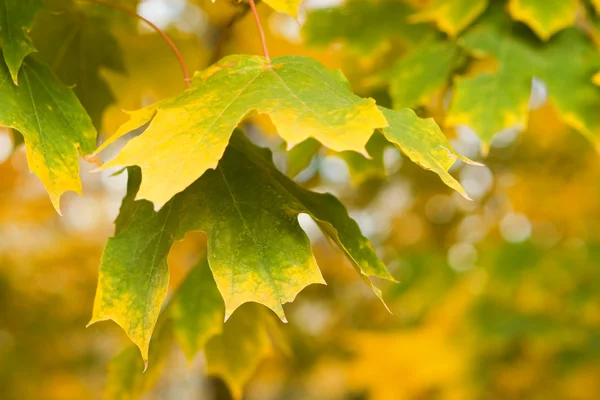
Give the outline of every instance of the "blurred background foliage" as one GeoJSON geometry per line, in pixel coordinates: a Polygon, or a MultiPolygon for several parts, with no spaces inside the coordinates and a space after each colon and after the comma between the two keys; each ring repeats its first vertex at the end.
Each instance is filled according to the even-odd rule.
{"type": "MultiPolygon", "coordinates": [[[[384,294],[392,313],[387,312],[337,251],[322,236],[309,218],[302,218],[328,285],[308,287],[286,309],[290,323],[284,324],[258,305],[243,306],[224,327],[227,340],[240,341],[240,351],[229,355],[228,364],[208,368],[203,354],[187,362],[181,349],[168,340],[152,344],[151,368],[142,376],[142,361],[116,324],[103,323],[84,329],[90,317],[101,252],[125,191],[126,174],[87,173],[93,166],[83,163],[84,196],[66,195],[63,218],[55,213],[40,182],[28,171],[19,134],[0,130],[0,399],[21,399],[228,399],[242,389],[246,399],[600,399],[600,165],[594,145],[573,130],[549,98],[544,82],[534,80],[527,113],[527,129],[509,129],[495,136],[487,150],[467,125],[444,128],[459,153],[485,163],[484,168],[457,163],[451,170],[473,199],[471,203],[444,186],[435,175],[419,168],[376,135],[369,144],[373,160],[351,153],[332,153],[312,142],[288,154],[267,118],[259,116],[246,123],[246,132],[255,142],[274,149],[276,163],[307,187],[339,196],[399,283],[385,285],[384,294]],[[236,325],[236,314],[255,315],[243,324],[236,325]],[[252,334],[256,341],[244,345],[244,336],[252,334]]],[[[135,109],[185,89],[177,61],[157,35],[124,14],[93,5],[52,0],[49,7],[69,5],[71,12],[39,13],[31,36],[55,44],[39,55],[76,91],[106,138],[126,119],[122,110],[135,109]]],[[[425,36],[441,37],[430,24],[416,24],[409,19],[416,13],[422,21],[436,20],[441,30],[460,39],[460,33],[443,28],[444,13],[431,17],[432,0],[349,0],[345,6],[336,1],[305,0],[297,20],[260,5],[271,55],[300,54],[317,58],[330,68],[342,68],[356,92],[388,104],[414,83],[411,76],[398,75],[398,62],[416,48],[425,36]]],[[[261,53],[247,5],[225,1],[189,0],[114,1],[133,8],[166,30],[176,42],[191,70],[200,70],[229,53],[261,53]]],[[[442,127],[448,108],[448,79],[452,73],[470,74],[497,69],[494,60],[476,60],[462,52],[448,72],[437,64],[430,77],[442,81],[418,99],[406,100],[424,116],[433,116],[442,127]]],[[[191,269],[204,257],[205,239],[202,234],[190,234],[170,252],[171,290],[174,294],[191,269]]],[[[579,12],[588,12],[584,29],[591,39],[598,38],[598,23],[590,3],[578,2],[579,12]]],[[[504,1],[491,1],[492,13],[505,13],[504,1]]],[[[555,67],[570,63],[568,53],[555,67]]],[[[522,34],[535,40],[532,30],[522,34]]]]}

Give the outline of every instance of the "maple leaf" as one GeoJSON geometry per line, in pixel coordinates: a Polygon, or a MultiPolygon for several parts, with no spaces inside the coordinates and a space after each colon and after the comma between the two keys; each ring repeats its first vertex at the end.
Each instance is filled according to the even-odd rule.
{"type": "Polygon", "coordinates": [[[457,159],[469,164],[481,165],[457,154],[445,137],[439,127],[432,118],[426,119],[419,118],[412,110],[408,109],[395,111],[380,107],[389,122],[390,126],[382,130],[387,139],[394,144],[415,163],[426,169],[434,172],[441,178],[444,183],[468,199],[469,197],[458,181],[447,172],[457,159]]]}
{"type": "Polygon", "coordinates": [[[390,79],[390,94],[393,100],[394,108],[398,109],[425,105],[435,94],[447,84],[451,74],[456,66],[460,55],[459,49],[453,42],[445,41],[426,41],[397,62],[386,74],[390,79]]]}
{"type": "Polygon", "coordinates": [[[60,212],[60,195],[66,191],[73,190],[81,195],[81,183],[79,177],[79,164],[78,149],[85,154],[91,153],[95,146],[96,132],[89,117],[73,92],[63,84],[58,79],[45,65],[31,59],[26,59],[19,73],[20,83],[17,87],[12,82],[10,73],[4,65],[0,65],[0,96],[2,103],[0,110],[0,125],[18,130],[25,139],[28,164],[31,171],[37,175],[44,185],[56,210],[60,212]]]}
{"type": "Polygon", "coordinates": [[[108,366],[108,372],[104,389],[104,398],[108,400],[132,400],[139,399],[156,384],[166,366],[166,362],[173,343],[173,331],[170,320],[166,319],[157,328],[156,334],[153,336],[152,347],[149,354],[151,363],[146,365],[139,357],[139,351],[135,345],[128,346],[115,356],[111,360],[108,366]]]}
{"type": "Polygon", "coordinates": [[[94,17],[88,17],[79,10],[75,9],[61,10],[58,12],[43,12],[39,14],[31,34],[36,47],[40,49],[37,57],[51,67],[64,83],[73,89],[90,116],[95,126],[100,130],[104,109],[115,100],[112,91],[100,74],[101,69],[124,73],[125,69],[121,51],[117,41],[107,29],[107,20],[94,17]]]}
{"type": "Polygon", "coordinates": [[[488,4],[488,0],[435,0],[432,4],[412,15],[410,20],[414,22],[425,22],[434,21],[442,32],[446,32],[450,37],[455,37],[473,22],[478,17],[484,12],[488,4]]]}
{"type": "Polygon", "coordinates": [[[271,338],[273,334],[274,326],[272,317],[264,307],[254,304],[249,304],[233,315],[224,325],[223,333],[215,336],[208,341],[205,351],[207,365],[206,370],[207,374],[220,377],[226,382],[234,399],[240,399],[245,385],[251,378],[262,361],[273,354],[274,348],[271,338]]]}
{"type": "Polygon", "coordinates": [[[324,47],[336,42],[342,41],[362,55],[371,55],[381,45],[386,43],[392,38],[397,37],[411,44],[421,39],[426,34],[432,30],[425,25],[411,23],[408,18],[415,10],[409,6],[397,1],[374,1],[351,0],[338,7],[318,9],[308,12],[306,23],[302,26],[302,33],[305,43],[310,46],[324,47]]]}
{"type": "Polygon", "coordinates": [[[215,168],[223,153],[233,130],[239,122],[254,112],[267,113],[290,147],[310,137],[337,151],[347,150],[364,151],[364,146],[375,128],[387,126],[387,122],[377,108],[373,99],[362,99],[352,93],[341,73],[329,71],[316,61],[305,57],[278,57],[270,64],[261,56],[234,55],[225,58],[195,77],[190,88],[174,98],[170,98],[133,113],[130,120],[97,151],[99,151],[120,136],[149,122],[149,126],[143,134],[131,140],[116,158],[106,163],[104,167],[139,165],[143,172],[143,180],[137,198],[151,200],[159,208],[175,194],[183,190],[208,169],[215,168]]]}
{"type": "Polygon", "coordinates": [[[574,28],[569,28],[557,35],[545,50],[543,54],[544,64],[539,73],[540,78],[545,82],[548,87],[549,96],[561,117],[567,124],[581,133],[600,149],[600,114],[597,109],[600,102],[600,88],[592,82],[594,72],[600,68],[600,55],[597,50],[584,34],[574,28]],[[569,62],[565,64],[563,56],[569,54],[569,62]]]}
{"type": "Polygon", "coordinates": [[[200,264],[193,268],[180,286],[169,304],[169,310],[173,323],[173,329],[175,338],[182,348],[188,360],[191,361],[196,354],[203,349],[207,341],[212,337],[222,332],[224,316],[224,304],[213,277],[205,256],[200,264]]]}
{"type": "Polygon", "coordinates": [[[471,29],[460,41],[460,45],[479,58],[494,58],[499,66],[494,72],[484,72],[471,77],[460,77],[455,79],[454,93],[446,122],[451,125],[460,124],[467,125],[475,131],[482,140],[482,144],[485,148],[493,136],[504,129],[515,127],[523,128],[527,127],[528,105],[531,89],[531,81],[539,65],[539,55],[527,43],[520,40],[504,30],[507,20],[498,21],[494,19],[471,29]]]}
{"type": "Polygon", "coordinates": [[[530,26],[541,39],[548,40],[554,33],[574,24],[578,4],[578,0],[510,0],[508,7],[511,16],[516,20],[521,21],[530,26]]]}
{"type": "Polygon", "coordinates": [[[493,58],[498,62],[498,69],[493,73],[482,73],[473,77],[458,78],[455,83],[454,94],[446,122],[450,124],[466,124],[480,134],[484,147],[495,134],[507,128],[516,127],[523,129],[527,126],[528,108],[532,78],[537,75],[548,87],[550,97],[563,119],[571,126],[580,132],[593,143],[597,145],[600,128],[600,118],[597,112],[597,105],[600,100],[600,89],[591,83],[595,71],[600,67],[600,58],[592,45],[585,35],[574,28],[568,28],[561,32],[547,45],[542,48],[537,48],[514,34],[510,22],[501,18],[493,18],[468,32],[461,40],[461,45],[478,57],[493,58]],[[567,50],[572,56],[572,61],[568,63],[560,62],[567,50]],[[577,87],[577,92],[571,89],[577,87]]]}
{"type": "Polygon", "coordinates": [[[35,15],[42,6],[41,0],[0,0],[0,39],[2,39],[2,48],[5,62],[10,72],[10,75],[15,84],[18,84],[19,70],[26,56],[36,51],[31,39],[28,35],[34,20],[35,15]]]}
{"type": "Polygon", "coordinates": [[[174,241],[181,240],[187,231],[204,231],[208,237],[208,261],[218,288],[224,299],[226,318],[243,303],[252,301],[264,304],[285,320],[282,304],[293,300],[302,289],[311,284],[324,282],[311,251],[309,240],[298,224],[298,213],[308,213],[329,237],[339,245],[364,280],[381,297],[380,293],[368,279],[373,276],[393,280],[369,243],[339,201],[331,195],[314,193],[300,187],[273,167],[269,151],[255,147],[240,134],[235,134],[217,169],[207,172],[185,191],[177,195],[158,212],[154,212],[150,202],[134,199],[141,180],[139,169],[131,169],[127,195],[116,223],[115,237],[110,239],[104,251],[91,324],[101,320],[112,319],[120,325],[141,350],[143,358],[147,360],[149,340],[167,291],[168,279],[167,255],[174,241]]]}

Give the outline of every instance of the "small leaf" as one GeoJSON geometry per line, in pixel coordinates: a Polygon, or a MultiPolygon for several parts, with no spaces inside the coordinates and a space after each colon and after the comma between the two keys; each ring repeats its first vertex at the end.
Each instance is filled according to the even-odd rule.
{"type": "Polygon", "coordinates": [[[434,95],[446,85],[458,61],[459,53],[457,46],[453,42],[447,41],[442,42],[434,41],[429,41],[417,47],[393,66],[389,72],[390,80],[390,93],[395,109],[425,105],[434,95]]]}
{"type": "Polygon", "coordinates": [[[139,352],[135,345],[128,346],[110,361],[108,368],[108,373],[104,390],[104,398],[107,400],[135,400],[139,399],[156,384],[164,369],[173,341],[172,329],[169,321],[165,320],[158,329],[152,340],[152,345],[150,353],[150,363],[147,369],[145,364],[139,357],[139,352]]]}
{"type": "Polygon", "coordinates": [[[410,44],[416,42],[432,30],[425,25],[410,23],[408,19],[414,10],[407,5],[396,1],[378,1],[350,0],[340,6],[313,10],[308,13],[306,22],[301,29],[306,45],[318,47],[325,47],[337,42],[343,42],[362,55],[369,55],[392,38],[396,37],[410,44]]]}
{"type": "Polygon", "coordinates": [[[273,345],[271,339],[271,333],[268,328],[273,325],[267,310],[256,304],[248,304],[234,314],[225,324],[223,333],[212,338],[206,346],[207,374],[220,377],[226,382],[234,399],[240,399],[245,385],[251,378],[262,361],[273,354],[273,345]]]}
{"type": "Polygon", "coordinates": [[[599,72],[595,74],[592,79],[593,83],[594,83],[599,86],[600,86],[600,72],[599,72]]]}
{"type": "Polygon", "coordinates": [[[217,169],[208,171],[192,185],[170,201],[158,212],[154,212],[150,202],[142,200],[134,201],[141,177],[138,169],[131,169],[127,195],[116,223],[116,235],[109,240],[102,258],[99,280],[91,323],[112,318],[140,348],[143,358],[147,359],[148,344],[168,287],[167,255],[174,241],[181,240],[187,231],[202,231],[208,235],[208,261],[219,290],[225,301],[225,315],[230,315],[242,304],[251,301],[264,304],[285,320],[282,304],[293,300],[302,289],[311,284],[324,282],[311,251],[310,242],[296,220],[299,213],[308,213],[341,248],[367,283],[373,287],[368,277],[373,276],[393,280],[371,246],[339,201],[329,194],[313,193],[298,186],[274,167],[270,153],[251,144],[239,133],[232,137],[230,144],[217,169]]]}
{"type": "Polygon", "coordinates": [[[170,303],[170,312],[173,322],[173,327],[175,338],[181,346],[188,360],[192,360],[199,351],[203,350],[206,343],[210,338],[222,332],[224,316],[224,305],[222,297],[217,288],[206,258],[203,258],[202,262],[192,269],[179,288],[170,303]]]}
{"type": "Polygon", "coordinates": [[[439,127],[432,118],[426,119],[419,118],[412,110],[408,109],[395,111],[380,107],[391,126],[382,130],[387,139],[394,144],[415,163],[438,174],[444,183],[465,197],[469,198],[465,191],[458,181],[447,172],[458,159],[470,164],[478,164],[457,154],[445,137],[439,127]]]}
{"type": "Polygon", "coordinates": [[[143,172],[143,179],[137,198],[151,200],[158,209],[174,195],[187,187],[208,169],[215,168],[225,149],[233,130],[240,121],[255,112],[268,114],[281,135],[290,147],[312,136],[335,151],[352,150],[361,152],[375,128],[385,127],[387,123],[372,99],[362,99],[350,92],[348,83],[340,73],[327,70],[317,61],[303,57],[277,57],[270,65],[263,57],[236,55],[225,58],[195,77],[191,87],[180,95],[163,101],[133,113],[130,121],[123,125],[98,151],[124,134],[150,122],[148,129],[140,136],[130,141],[116,158],[106,163],[104,167],[139,165],[143,172]]]}
{"type": "Polygon", "coordinates": [[[431,21],[436,22],[440,30],[452,37],[456,36],[474,21],[478,17],[484,12],[488,4],[488,0],[435,0],[424,9],[416,13],[411,17],[411,21],[416,22],[427,22],[431,21]]]}
{"type": "Polygon", "coordinates": [[[321,148],[321,144],[315,139],[310,138],[295,146],[287,153],[286,174],[291,178],[293,178],[309,166],[312,160],[321,148]]]}
{"type": "Polygon", "coordinates": [[[78,149],[85,154],[91,153],[95,146],[96,132],[89,117],[73,92],[59,81],[46,66],[28,58],[23,64],[19,74],[20,82],[19,86],[14,86],[7,67],[0,64],[0,98],[2,102],[0,109],[0,125],[16,129],[24,135],[29,169],[37,175],[44,185],[56,210],[60,212],[60,195],[66,191],[73,190],[81,195],[81,183],[79,177],[79,158],[78,149]]]}
{"type": "Polygon", "coordinates": [[[358,186],[372,179],[385,179],[385,170],[383,158],[383,154],[386,145],[389,145],[381,133],[375,132],[367,144],[366,148],[370,158],[367,158],[359,153],[348,151],[337,153],[337,155],[345,161],[348,166],[350,173],[350,179],[354,186],[358,186]]]}
{"type": "Polygon", "coordinates": [[[515,20],[523,22],[532,28],[539,37],[544,40],[548,40],[553,34],[560,30],[572,25],[575,21],[578,4],[578,0],[510,0],[508,8],[511,15],[515,20]]]}
{"type": "Polygon", "coordinates": [[[298,8],[302,0],[265,0],[263,1],[275,10],[279,12],[286,13],[296,18],[297,16],[298,8]]]}
{"type": "Polygon", "coordinates": [[[28,35],[34,20],[35,15],[42,6],[41,0],[0,0],[0,39],[2,39],[2,48],[4,59],[9,70],[12,79],[17,85],[19,70],[26,56],[36,51],[31,39],[28,35]]]}
{"type": "Polygon", "coordinates": [[[556,35],[545,50],[544,55],[544,65],[539,74],[548,87],[548,93],[561,118],[570,126],[583,134],[592,143],[600,149],[600,114],[599,110],[600,98],[600,88],[591,81],[595,72],[600,68],[600,55],[597,50],[584,34],[574,28],[570,28],[556,35]],[[569,62],[564,62],[565,53],[569,55],[569,62]]]}
{"type": "Polygon", "coordinates": [[[498,64],[497,71],[480,73],[472,77],[460,77],[455,80],[454,93],[446,121],[450,125],[462,124],[467,125],[475,131],[482,140],[482,144],[485,148],[494,135],[503,130],[516,127],[523,130],[527,125],[528,105],[531,89],[531,81],[540,64],[539,54],[525,42],[510,34],[509,28],[502,24],[511,24],[506,20],[498,21],[492,20],[478,25],[467,33],[460,42],[463,47],[479,58],[494,58],[498,64]]]}

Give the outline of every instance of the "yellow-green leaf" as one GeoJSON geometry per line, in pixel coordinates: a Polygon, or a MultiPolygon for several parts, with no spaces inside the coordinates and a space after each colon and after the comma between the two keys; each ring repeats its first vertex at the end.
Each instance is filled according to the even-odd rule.
{"type": "Polygon", "coordinates": [[[512,36],[508,31],[502,31],[497,22],[493,21],[488,24],[482,24],[469,31],[461,41],[461,45],[478,57],[495,59],[498,64],[497,71],[481,73],[472,77],[460,77],[455,80],[453,96],[446,122],[452,125],[460,124],[467,125],[479,135],[485,147],[496,133],[509,128],[518,128],[523,129],[527,126],[528,104],[531,88],[531,81],[540,63],[537,53],[525,43],[512,36]]]}
{"type": "Polygon", "coordinates": [[[263,1],[277,11],[280,12],[286,13],[294,17],[297,17],[298,8],[302,0],[265,0],[263,1]]]}
{"type": "Polygon", "coordinates": [[[192,269],[169,304],[175,338],[182,348],[189,361],[200,351],[203,350],[206,343],[210,338],[222,332],[224,316],[224,305],[222,297],[218,290],[205,256],[200,264],[192,269]]]}
{"type": "Polygon", "coordinates": [[[4,59],[9,70],[12,79],[17,85],[19,76],[19,70],[26,56],[36,51],[31,39],[28,35],[34,20],[35,15],[42,6],[41,0],[0,0],[0,38],[2,41],[2,48],[4,59]]]}
{"type": "Polygon", "coordinates": [[[410,19],[414,22],[435,22],[440,30],[452,37],[457,35],[474,21],[477,17],[483,13],[488,4],[488,0],[435,0],[424,9],[414,14],[410,19]]]}
{"type": "Polygon", "coordinates": [[[600,14],[600,0],[591,0],[592,4],[595,8],[597,13],[600,14]]]}
{"type": "Polygon", "coordinates": [[[286,173],[289,177],[293,178],[309,166],[313,158],[317,153],[321,147],[321,144],[315,139],[310,138],[294,146],[291,150],[287,152],[286,173]]]}
{"type": "Polygon", "coordinates": [[[302,34],[307,45],[319,47],[324,47],[337,42],[343,42],[362,55],[367,55],[371,54],[382,45],[384,45],[393,38],[397,38],[411,45],[433,30],[424,24],[414,24],[409,22],[409,16],[415,11],[406,4],[396,1],[380,1],[350,0],[339,6],[313,10],[308,13],[306,22],[302,28],[302,34]]]}
{"type": "Polygon", "coordinates": [[[139,165],[143,172],[143,180],[137,198],[151,200],[158,209],[174,195],[187,187],[208,169],[215,168],[225,149],[233,130],[240,121],[255,112],[268,114],[281,135],[290,147],[312,136],[335,151],[353,150],[361,152],[375,128],[385,127],[387,123],[372,99],[361,99],[350,91],[348,83],[341,73],[329,71],[316,61],[305,57],[279,57],[269,64],[262,56],[233,55],[225,58],[215,65],[196,75],[190,88],[178,96],[163,101],[133,113],[130,119],[102,148],[124,134],[149,122],[149,126],[142,135],[130,141],[116,158],[107,163],[104,167],[139,165]]]}
{"type": "Polygon", "coordinates": [[[457,46],[452,42],[428,41],[422,45],[417,47],[393,66],[389,72],[390,82],[390,93],[395,109],[401,109],[407,107],[413,107],[425,105],[433,96],[447,84],[451,74],[457,64],[459,53],[457,46]]]}
{"type": "Polygon", "coordinates": [[[387,139],[395,145],[414,162],[425,169],[430,170],[438,174],[444,183],[465,197],[469,198],[464,189],[457,180],[447,172],[457,159],[470,164],[478,164],[457,154],[449,143],[439,127],[432,118],[426,119],[419,118],[412,110],[406,109],[395,111],[380,107],[391,126],[382,130],[387,139]]]}
{"type": "Polygon", "coordinates": [[[523,22],[532,28],[541,39],[548,40],[554,33],[574,24],[578,4],[578,0],[511,0],[508,7],[511,15],[514,19],[523,22]]]}
{"type": "Polygon", "coordinates": [[[206,348],[207,374],[220,377],[226,382],[234,399],[240,399],[245,385],[252,377],[258,367],[263,360],[273,354],[274,350],[269,327],[274,325],[271,316],[267,310],[256,304],[248,304],[234,314],[225,324],[223,333],[212,338],[207,344],[206,348]]]}
{"type": "Polygon", "coordinates": [[[595,72],[600,68],[600,53],[583,33],[574,28],[570,28],[558,34],[544,51],[544,67],[539,73],[540,77],[548,87],[549,97],[564,121],[573,128],[580,132],[598,148],[600,148],[600,88],[591,81],[595,72]],[[569,54],[569,62],[564,62],[564,54],[569,54]]]}
{"type": "Polygon", "coordinates": [[[192,185],[167,203],[158,213],[147,200],[134,201],[141,179],[139,169],[131,169],[127,195],[116,223],[116,234],[107,244],[102,259],[92,321],[111,319],[118,323],[138,346],[146,360],[149,340],[167,291],[168,279],[167,255],[174,241],[181,240],[187,231],[204,231],[208,237],[208,261],[218,288],[225,301],[226,318],[242,304],[251,301],[263,304],[272,309],[281,319],[285,319],[282,304],[293,300],[304,287],[314,283],[324,283],[311,250],[309,241],[296,219],[299,213],[308,213],[343,251],[370,286],[370,276],[392,279],[371,245],[337,199],[329,194],[313,193],[302,188],[274,168],[269,151],[255,147],[240,134],[235,134],[217,169],[208,171],[192,185]]]}
{"type": "Polygon", "coordinates": [[[19,73],[19,86],[15,86],[5,64],[0,64],[0,98],[2,102],[0,109],[0,125],[16,129],[22,134],[25,140],[28,164],[31,171],[37,175],[44,185],[56,210],[60,211],[60,196],[66,191],[73,190],[81,195],[81,183],[79,177],[79,150],[85,154],[91,153],[95,146],[96,132],[89,117],[71,89],[61,83],[48,67],[31,59],[26,59],[19,73]]]}
{"type": "Polygon", "coordinates": [[[104,399],[109,400],[138,400],[155,385],[162,373],[165,367],[167,358],[173,342],[173,336],[170,322],[163,319],[164,322],[158,329],[152,340],[152,345],[150,353],[150,364],[145,364],[139,357],[139,351],[135,345],[128,346],[111,360],[108,366],[108,372],[104,389],[104,399]]]}

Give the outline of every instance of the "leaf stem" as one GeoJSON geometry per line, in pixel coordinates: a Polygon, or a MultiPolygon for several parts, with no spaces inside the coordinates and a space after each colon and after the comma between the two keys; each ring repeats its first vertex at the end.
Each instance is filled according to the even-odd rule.
{"type": "Polygon", "coordinates": [[[262,45],[264,55],[269,64],[271,64],[271,60],[269,55],[264,33],[259,17],[254,0],[249,0],[249,4],[256,23],[258,31],[262,45]]]}
{"type": "Polygon", "coordinates": [[[102,0],[79,0],[82,1],[97,4],[112,8],[128,14],[136,18],[145,23],[158,33],[164,40],[171,49],[177,58],[181,67],[187,87],[190,87],[190,79],[188,71],[182,56],[180,52],[174,43],[164,31],[150,21],[138,14],[134,11],[128,8],[112,3],[102,0]]]}

